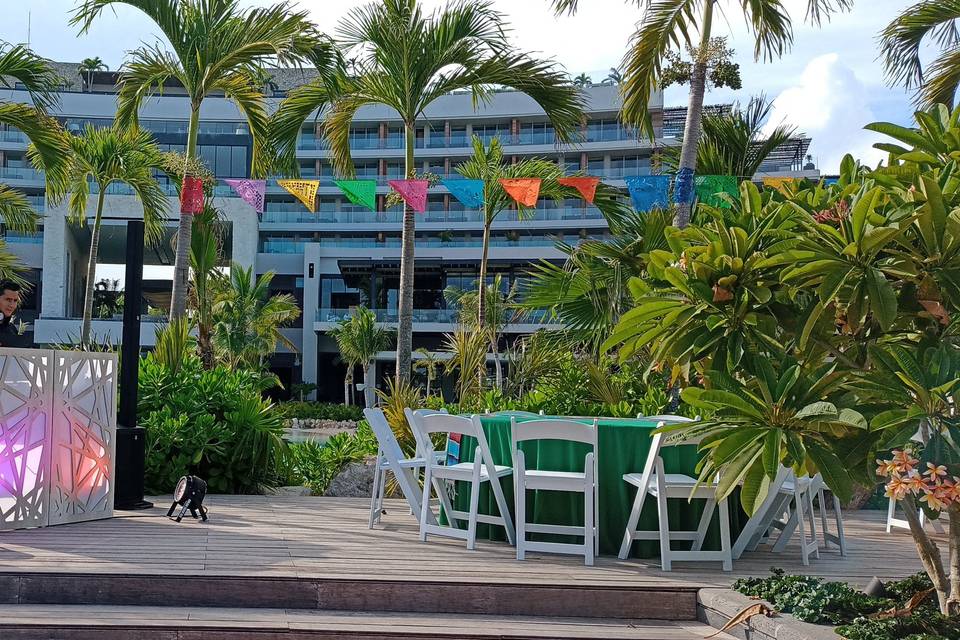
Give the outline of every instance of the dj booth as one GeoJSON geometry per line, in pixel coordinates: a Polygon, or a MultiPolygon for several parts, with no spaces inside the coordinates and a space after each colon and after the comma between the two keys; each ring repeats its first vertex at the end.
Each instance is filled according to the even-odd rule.
{"type": "Polygon", "coordinates": [[[39,527],[105,518],[113,516],[118,359],[116,354],[44,349],[0,348],[0,530],[39,527]]]}

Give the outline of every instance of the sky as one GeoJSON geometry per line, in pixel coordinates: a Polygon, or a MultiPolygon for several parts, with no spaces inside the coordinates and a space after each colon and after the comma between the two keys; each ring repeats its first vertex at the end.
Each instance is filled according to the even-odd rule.
{"type": "MultiPolygon", "coordinates": [[[[878,120],[909,124],[913,110],[907,91],[885,86],[876,35],[907,4],[906,0],[858,0],[852,13],[838,15],[818,29],[802,23],[806,0],[783,0],[795,21],[795,41],[791,52],[771,64],[754,61],[752,39],[730,0],[722,0],[725,9],[715,20],[714,35],[728,35],[740,68],[744,86],[740,91],[718,90],[708,93],[706,102],[747,102],[751,96],[762,94],[775,102],[769,126],[785,123],[814,138],[810,152],[823,173],[835,173],[845,152],[873,165],[884,157],[870,146],[882,136],[861,130],[864,125],[878,120]]],[[[589,0],[577,16],[556,18],[549,9],[547,0],[493,0],[495,7],[507,16],[515,43],[520,49],[556,60],[573,75],[585,72],[599,82],[620,62],[642,10],[628,0],[589,0]]],[[[27,42],[29,12],[29,43],[40,55],[63,62],[99,56],[114,70],[122,64],[125,52],[156,38],[153,24],[135,9],[120,6],[113,12],[108,10],[87,35],[78,36],[76,28],[68,26],[69,14],[78,0],[4,0],[0,39],[12,42],[27,42]]],[[[353,7],[364,4],[358,0],[299,0],[298,6],[311,12],[314,21],[326,32],[334,32],[340,18],[353,7]]],[[[672,87],[666,91],[665,102],[670,106],[686,104],[686,87],[672,87]]],[[[422,0],[425,7],[441,7],[445,0],[422,0]]],[[[267,0],[249,0],[248,6],[272,4],[267,0]]]]}

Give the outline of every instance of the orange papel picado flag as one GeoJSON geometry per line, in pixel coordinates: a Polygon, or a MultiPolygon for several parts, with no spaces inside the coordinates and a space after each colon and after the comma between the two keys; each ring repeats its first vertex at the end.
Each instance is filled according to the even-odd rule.
{"type": "Polygon", "coordinates": [[[600,183],[600,177],[583,176],[585,177],[567,177],[558,179],[558,184],[574,188],[579,192],[585,201],[592,204],[594,200],[598,184],[600,183]]]}
{"type": "Polygon", "coordinates": [[[277,180],[278,185],[285,189],[304,204],[310,212],[315,212],[315,202],[316,196],[320,182],[317,180],[277,180]]]}
{"type": "Polygon", "coordinates": [[[508,195],[519,204],[526,207],[535,207],[539,196],[541,184],[541,179],[537,178],[520,178],[518,179],[500,179],[499,182],[508,195]]]}

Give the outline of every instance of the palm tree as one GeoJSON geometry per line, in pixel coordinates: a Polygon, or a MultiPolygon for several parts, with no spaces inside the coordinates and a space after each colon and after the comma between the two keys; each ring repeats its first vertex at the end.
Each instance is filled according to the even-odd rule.
{"type": "Polygon", "coordinates": [[[377,354],[389,348],[393,337],[391,332],[378,326],[375,313],[361,306],[347,319],[342,321],[330,331],[337,342],[343,360],[348,363],[348,370],[351,370],[354,364],[359,364],[363,371],[365,407],[369,408],[373,406],[375,395],[374,390],[375,382],[370,378],[371,367],[377,354]]]}
{"type": "Polygon", "coordinates": [[[299,317],[300,311],[294,298],[288,294],[270,295],[269,286],[275,272],[269,271],[255,278],[252,266],[247,268],[233,263],[228,284],[218,296],[212,310],[214,325],[212,339],[215,352],[222,362],[233,368],[240,367],[255,370],[261,370],[267,357],[276,351],[278,342],[295,352],[295,345],[282,334],[281,327],[299,317]]]}
{"type": "MultiPolygon", "coordinates": [[[[763,128],[772,110],[772,103],[763,96],[751,98],[746,108],[742,110],[737,104],[729,113],[705,114],[702,123],[702,134],[697,152],[697,166],[700,172],[707,175],[719,175],[736,176],[742,179],[751,179],[759,170],[761,165],[771,153],[784,143],[788,142],[795,131],[794,127],[782,124],[777,126],[767,134],[763,134],[763,128]]],[[[664,166],[672,172],[679,164],[679,153],[673,147],[664,153],[664,166]]]]}
{"type": "MultiPolygon", "coordinates": [[[[335,90],[320,80],[296,90],[284,101],[276,121],[279,152],[292,166],[296,139],[304,120],[335,97],[323,123],[335,168],[345,176],[355,173],[350,153],[350,125],[358,109],[367,104],[383,104],[396,110],[405,125],[405,177],[414,176],[415,124],[430,104],[453,91],[469,89],[477,100],[488,99],[493,87],[507,87],[524,93],[534,99],[545,112],[556,130],[558,142],[569,141],[583,118],[583,96],[553,63],[537,60],[515,50],[509,42],[503,16],[494,10],[489,0],[454,0],[436,13],[425,15],[417,0],[384,0],[351,10],[339,27],[338,37],[348,57],[357,56],[356,76],[344,78],[335,90]]],[[[413,211],[405,206],[403,221],[396,375],[399,379],[408,380],[411,372],[415,220],[413,211]]]]}
{"type": "MultiPolygon", "coordinates": [[[[339,59],[329,41],[309,22],[306,12],[293,12],[286,1],[271,6],[242,9],[239,0],[83,0],[71,17],[71,24],[80,26],[81,33],[86,33],[106,7],[121,4],[137,8],[154,21],[170,45],[170,52],[158,44],[144,46],[131,52],[124,66],[118,94],[117,120],[123,125],[136,124],[142,102],[171,82],[183,85],[191,105],[186,151],[188,161],[196,156],[201,106],[205,96],[220,91],[232,100],[247,119],[253,139],[252,175],[263,176],[270,170],[268,118],[261,86],[257,85],[256,69],[267,64],[291,65],[310,63],[326,74],[339,59]]],[[[193,215],[181,213],[178,231],[170,319],[184,316],[189,278],[189,257],[193,215]]]]}
{"type": "MultiPolygon", "coordinates": [[[[624,70],[621,91],[623,95],[622,119],[628,124],[645,128],[652,138],[653,134],[648,106],[652,92],[659,86],[666,56],[675,47],[684,46],[707,52],[710,41],[715,8],[720,0],[632,0],[644,9],[643,17],[621,65],[624,70]],[[694,40],[694,34],[699,34],[699,41],[694,40]]],[[[754,48],[755,58],[770,61],[779,57],[791,47],[793,40],[792,21],[781,0],[737,0],[743,19],[755,37],[754,48]]],[[[689,98],[679,168],[696,171],[708,61],[708,56],[698,55],[694,61],[689,90],[689,98]]],[[[807,0],[806,19],[818,26],[834,12],[847,10],[853,6],[853,0],[807,0]]],[[[691,202],[677,202],[675,225],[682,228],[689,222],[691,202]]],[[[578,0],[548,0],[557,14],[576,12],[578,0]]]]}
{"type": "MultiPolygon", "coordinates": [[[[500,338],[507,324],[516,321],[524,314],[517,300],[517,288],[515,284],[504,293],[504,284],[501,275],[497,274],[491,284],[483,285],[477,290],[462,290],[451,287],[445,290],[444,294],[448,301],[459,308],[458,319],[460,324],[477,334],[483,336],[493,356],[496,389],[502,389],[502,371],[499,346],[500,338]],[[484,309],[483,316],[479,312],[480,307],[484,309]]],[[[486,369],[485,362],[478,373],[481,382],[485,377],[486,369]]]]}
{"type": "Polygon", "coordinates": [[[414,369],[419,368],[423,368],[425,372],[427,380],[425,394],[428,399],[431,395],[431,388],[433,380],[436,378],[438,366],[440,362],[435,353],[422,347],[415,350],[419,357],[413,361],[413,365],[414,369]]]}
{"type": "Polygon", "coordinates": [[[529,310],[549,309],[564,327],[562,333],[551,332],[551,337],[570,351],[585,344],[596,357],[602,352],[601,345],[610,335],[622,315],[633,306],[634,301],[629,289],[630,279],[644,276],[648,256],[651,251],[668,248],[664,232],[670,224],[673,213],[669,210],[655,209],[649,212],[634,212],[624,219],[610,221],[613,241],[586,241],[577,246],[563,245],[558,246],[568,256],[562,267],[546,260],[536,265],[526,286],[522,292],[523,306],[529,310]]]}
{"type": "Polygon", "coordinates": [[[108,70],[109,68],[100,57],[96,57],[92,58],[87,58],[82,60],[78,68],[78,72],[84,77],[86,87],[88,91],[92,90],[92,76],[95,72],[108,70]]]}
{"type": "Polygon", "coordinates": [[[915,102],[924,109],[939,103],[953,105],[960,81],[960,33],[957,29],[957,22],[960,18],[960,3],[952,0],[922,0],[906,8],[884,28],[880,35],[881,52],[888,80],[893,84],[916,90],[915,102]],[[933,44],[941,49],[939,56],[927,65],[922,62],[922,55],[933,44]]]}
{"type": "Polygon", "coordinates": [[[623,75],[617,68],[611,67],[608,74],[603,83],[605,84],[620,85],[623,80],[623,75]]]}
{"type": "Polygon", "coordinates": [[[191,245],[190,261],[193,280],[192,296],[195,310],[198,335],[198,348],[201,360],[205,368],[212,369],[215,363],[213,343],[214,316],[213,309],[219,291],[223,288],[225,277],[217,270],[221,257],[221,237],[217,226],[221,216],[220,211],[207,204],[202,212],[195,217],[191,245]]]}
{"type": "Polygon", "coordinates": [[[86,279],[81,335],[81,344],[88,344],[90,337],[96,270],[104,202],[107,189],[114,182],[125,183],[131,187],[142,205],[146,241],[156,243],[162,236],[167,200],[164,192],[152,173],[163,165],[160,152],[150,133],[136,129],[98,128],[88,125],[81,136],[70,136],[71,156],[69,175],[69,206],[70,218],[73,223],[86,226],[91,184],[95,184],[98,192],[94,211],[86,279]]]}
{"type": "MultiPolygon", "coordinates": [[[[65,193],[67,162],[70,151],[68,136],[56,120],[45,113],[47,108],[56,104],[58,90],[62,82],[48,62],[21,45],[13,46],[0,43],[0,86],[11,88],[20,83],[30,94],[33,106],[12,102],[0,102],[0,124],[18,129],[31,141],[28,157],[36,167],[45,171],[48,197],[57,202],[65,193]]],[[[35,231],[39,217],[24,194],[0,183],[0,213],[6,226],[14,230],[31,232],[35,231]]],[[[0,276],[16,278],[15,273],[4,267],[0,269],[0,276]]]]}
{"type": "Polygon", "coordinates": [[[583,88],[592,86],[593,82],[590,76],[585,73],[581,73],[573,79],[573,83],[575,86],[583,88]]]}

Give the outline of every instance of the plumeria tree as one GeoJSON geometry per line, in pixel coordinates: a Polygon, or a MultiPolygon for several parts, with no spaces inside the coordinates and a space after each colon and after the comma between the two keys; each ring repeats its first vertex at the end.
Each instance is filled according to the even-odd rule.
{"type": "Polygon", "coordinates": [[[653,369],[670,368],[683,388],[682,398],[706,417],[693,425],[673,425],[664,430],[701,439],[701,481],[719,475],[718,494],[724,497],[738,487],[742,507],[751,514],[764,502],[783,466],[800,475],[819,473],[841,500],[851,495],[852,485],[876,483],[876,459],[889,496],[903,505],[922,562],[936,589],[942,614],[960,614],[960,422],[956,412],[960,369],[960,111],[940,105],[916,114],[917,129],[877,122],[867,127],[892,138],[876,145],[890,155],[886,165],[871,169],[845,157],[838,180],[831,184],[799,182],[781,191],[742,182],[738,194],[700,203],[689,227],[664,229],[665,246],[646,253],[641,272],[629,282],[634,307],[624,313],[605,346],[617,351],[621,360],[639,359],[653,369]],[[947,559],[921,525],[920,510],[948,526],[947,559]]]}

